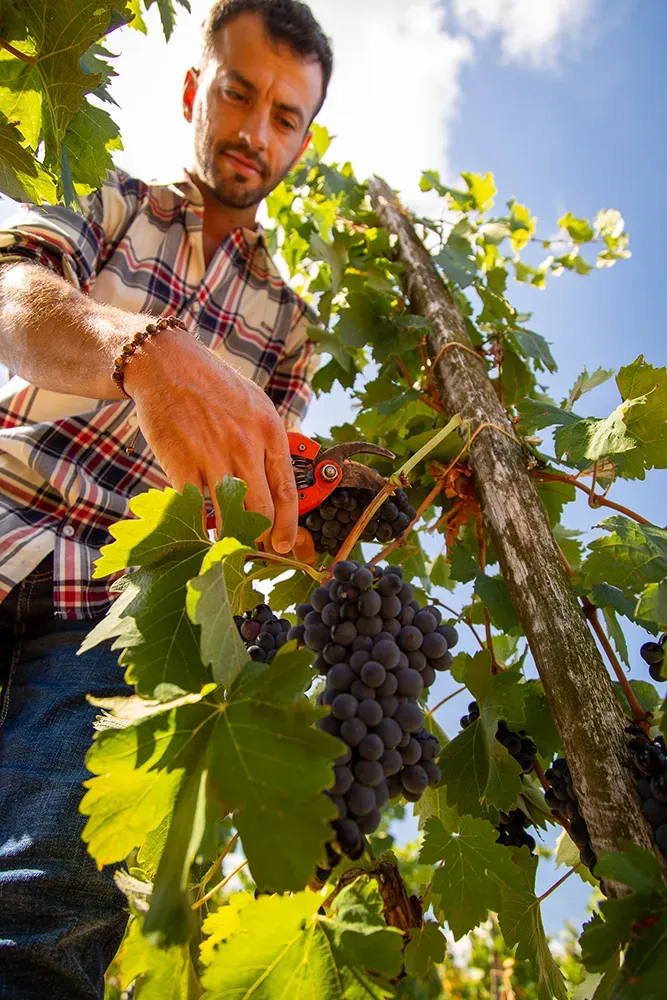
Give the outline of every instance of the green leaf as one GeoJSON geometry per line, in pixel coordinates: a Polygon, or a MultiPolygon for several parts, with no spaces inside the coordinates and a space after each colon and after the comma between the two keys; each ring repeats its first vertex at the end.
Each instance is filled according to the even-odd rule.
{"type": "Polygon", "coordinates": [[[269,598],[272,608],[276,613],[280,611],[284,612],[288,609],[300,603],[306,603],[315,585],[314,581],[307,573],[297,570],[288,579],[277,582],[270,593],[269,598]]]}
{"type": "Polygon", "coordinates": [[[663,580],[659,583],[650,583],[640,595],[633,615],[638,619],[647,620],[656,624],[660,630],[667,630],[667,581],[663,580]]]}
{"type": "Polygon", "coordinates": [[[611,534],[592,541],[589,546],[590,554],[583,564],[581,570],[586,586],[590,588],[602,581],[621,590],[626,597],[637,596],[650,583],[659,583],[667,577],[667,530],[651,525],[643,525],[621,515],[615,515],[602,522],[601,527],[611,534]]]}
{"type": "Polygon", "coordinates": [[[53,177],[32,154],[28,149],[23,148],[24,137],[13,124],[0,111],[0,191],[8,197],[18,201],[34,202],[40,205],[42,201],[54,202],[56,195],[56,187],[53,177]]]}
{"type": "Polygon", "coordinates": [[[433,257],[434,262],[440,267],[449,280],[462,289],[469,287],[476,279],[478,271],[477,263],[469,240],[453,231],[449,235],[445,245],[441,251],[433,257]]]}
{"type": "Polygon", "coordinates": [[[449,589],[450,577],[450,564],[441,553],[436,558],[431,565],[430,570],[430,574],[431,583],[435,586],[440,586],[449,589]]]}
{"type": "Polygon", "coordinates": [[[628,429],[637,441],[641,443],[641,458],[644,469],[667,467],[667,368],[655,368],[645,362],[641,354],[632,364],[620,369],[616,380],[621,395],[626,403],[624,419],[628,429]]]}
{"type": "Polygon", "coordinates": [[[500,632],[509,632],[519,624],[505,581],[501,576],[490,577],[478,572],[475,582],[475,592],[488,612],[492,623],[500,632]]]}
{"type": "Polygon", "coordinates": [[[247,489],[246,483],[240,479],[225,475],[223,480],[216,485],[216,494],[221,514],[221,528],[219,534],[220,538],[228,537],[235,538],[244,545],[253,546],[256,539],[271,527],[271,521],[262,514],[245,510],[243,505],[247,489]]]}
{"type": "Polygon", "coordinates": [[[482,213],[486,212],[492,207],[497,190],[495,186],[494,175],[489,172],[485,175],[474,173],[462,172],[461,175],[467,185],[470,196],[472,200],[474,209],[482,213]]]}
{"type": "MultiPolygon", "coordinates": [[[[341,743],[313,726],[324,710],[313,707],[304,694],[313,680],[309,653],[296,653],[288,643],[270,665],[248,663],[223,702],[220,689],[203,688],[202,695],[189,695],[162,706],[136,698],[96,703],[131,717],[127,726],[98,733],[86,763],[95,777],[88,780],[80,811],[90,817],[83,833],[91,854],[100,865],[124,859],[133,847],[141,847],[150,831],[155,830],[170,812],[174,815],[167,837],[166,853],[178,814],[173,811],[177,796],[195,797],[194,777],[208,769],[207,802],[224,806],[225,812],[235,811],[234,823],[240,835],[252,875],[259,886],[282,891],[301,889],[323,857],[335,808],[322,791],[332,783],[332,762],[341,753],[341,743]]],[[[191,827],[178,830],[171,858],[191,855],[197,811],[184,808],[180,816],[189,816],[191,827]]],[[[155,883],[154,898],[159,898],[161,866],[155,883]]],[[[177,866],[172,863],[163,878],[173,878],[177,866]]]]}
{"type": "Polygon", "coordinates": [[[445,957],[447,942],[438,925],[432,921],[425,921],[422,927],[412,931],[410,940],[404,952],[404,958],[406,973],[411,976],[425,977],[433,966],[441,964],[445,957]]]}
{"type": "Polygon", "coordinates": [[[579,849],[570,837],[566,830],[562,830],[557,840],[555,859],[557,866],[561,867],[572,868],[576,868],[576,872],[583,881],[597,888],[600,882],[592,875],[587,867],[581,863],[579,849]]]}
{"type": "Polygon", "coordinates": [[[548,371],[553,372],[557,371],[557,364],[551,353],[548,342],[540,335],[532,331],[516,327],[512,331],[512,336],[515,341],[521,353],[525,356],[532,358],[540,364],[535,367],[545,367],[548,371]]]}
{"type": "Polygon", "coordinates": [[[147,34],[147,28],[143,16],[141,4],[141,0],[128,0],[127,7],[132,15],[132,19],[128,22],[130,27],[144,34],[147,34]]]}
{"type": "Polygon", "coordinates": [[[456,807],[461,815],[480,816],[488,805],[507,811],[514,806],[522,788],[519,766],[495,737],[499,720],[508,718],[520,722],[524,717],[523,702],[526,692],[525,686],[520,684],[520,674],[510,669],[493,676],[488,652],[482,650],[473,657],[463,654],[456,658],[463,663],[462,680],[478,703],[480,710],[480,718],[451,741],[443,750],[439,762],[447,792],[447,804],[456,807]]]}
{"type": "Polygon", "coordinates": [[[613,608],[608,607],[603,610],[603,617],[604,617],[608,635],[612,640],[618,654],[627,667],[630,668],[627,644],[621,627],[615,612],[613,608]]]}
{"type": "Polygon", "coordinates": [[[583,243],[591,241],[594,237],[594,232],[588,220],[576,218],[569,211],[558,220],[558,225],[562,228],[566,230],[573,240],[577,243],[583,243]]]}
{"type": "Polygon", "coordinates": [[[318,914],[323,898],[315,893],[303,892],[290,897],[266,896],[253,900],[250,894],[239,894],[205,921],[204,930],[209,936],[202,947],[201,957],[206,967],[202,980],[210,999],[252,995],[253,1000],[273,1000],[277,997],[295,993],[302,1000],[380,999],[394,994],[387,980],[399,973],[401,965],[401,933],[388,927],[357,893],[352,897],[351,886],[339,894],[327,918],[318,914]]]}
{"type": "Polygon", "coordinates": [[[614,374],[614,370],[606,370],[600,367],[589,376],[585,367],[583,371],[577,378],[568,395],[568,399],[563,404],[564,409],[570,411],[581,396],[607,381],[614,374]]]}
{"type": "Polygon", "coordinates": [[[72,119],[65,134],[64,143],[72,169],[73,184],[78,195],[83,196],[91,193],[100,187],[100,181],[113,167],[112,152],[123,149],[118,127],[107,112],[84,101],[72,119]]]}
{"type": "MultiPolygon", "coordinates": [[[[659,694],[653,684],[647,681],[632,679],[629,683],[643,711],[656,714],[659,708],[661,699],[659,694]]],[[[633,715],[626,697],[619,683],[613,682],[615,691],[623,710],[629,716],[633,715]]]]}
{"type": "Polygon", "coordinates": [[[116,960],[120,968],[120,984],[122,989],[127,990],[133,981],[137,980],[133,995],[138,1000],[195,1000],[202,996],[188,946],[180,946],[164,949],[153,946],[142,933],[140,918],[133,918],[121,945],[116,960]]]}
{"type": "Polygon", "coordinates": [[[211,668],[213,679],[228,688],[249,660],[245,644],[238,632],[227,592],[225,574],[227,557],[233,552],[248,551],[237,540],[224,538],[207,551],[202,562],[199,576],[188,581],[186,604],[188,616],[195,625],[201,626],[200,645],[202,661],[211,668]]]}

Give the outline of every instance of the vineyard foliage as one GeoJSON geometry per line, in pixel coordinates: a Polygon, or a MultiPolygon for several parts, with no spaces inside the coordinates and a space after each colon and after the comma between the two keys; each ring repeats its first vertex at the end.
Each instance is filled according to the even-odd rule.
{"type": "MultiPolygon", "coordinates": [[[[320,1000],[445,996],[445,929],[460,939],[494,915],[497,930],[537,1000],[656,1000],[664,995],[664,944],[667,939],[667,890],[657,856],[628,843],[597,859],[592,878],[565,831],[557,855],[575,878],[612,880],[627,887],[627,895],[605,900],[584,928],[579,956],[557,961],[545,936],[535,884],[539,853],[497,842],[501,815],[521,808],[540,838],[559,826],[545,802],[539,776],[562,751],[561,741],[471,488],[466,448],[458,434],[438,434],[448,423],[426,348],[430,325],[404,299],[395,235],[381,228],[351,164],[330,162],[327,130],[316,125],[304,159],[268,199],[270,244],[320,318],[309,333],[323,359],[312,386],[321,395],[340,385],[355,403],[354,420],[332,427],[324,444],[362,439],[390,449],[398,458],[372,462],[388,478],[409,467],[409,498],[420,514],[405,537],[387,546],[381,561],[401,565],[421,605],[431,603],[470,640],[451,665],[451,692],[466,687],[480,717],[460,733],[442,733],[435,708],[426,717],[441,741],[442,782],[414,807],[422,839],[414,852],[393,850],[388,818],[361,861],[341,863],[324,887],[313,876],[325,860],[335,809],[325,794],[342,743],[314,726],[329,710],[315,703],[320,683],[311,654],[288,641],[269,664],[251,662],[232,619],[263,599],[256,587],[269,588],[271,609],[294,622],[294,610],[328,574],[330,555],[313,568],[257,550],[265,519],[244,510],[245,484],[227,477],[217,488],[223,524],[217,540],[204,530],[197,489],[150,491],[131,500],[132,518],[116,525],[97,565],[96,577],[118,575],[114,607],[86,638],[82,651],[111,638],[135,695],[97,703],[100,713],[81,810],[87,818],[84,838],[98,866],[127,861],[128,872],[118,876],[133,916],[114,968],[110,995],[136,981],[136,998],[299,995],[320,1000]],[[500,721],[534,740],[538,767],[527,774],[496,737],[500,721]],[[402,926],[388,900],[387,871],[398,872],[412,897],[412,920],[402,926]]],[[[631,356],[619,371],[582,372],[565,400],[555,400],[546,389],[556,365],[550,346],[508,299],[513,281],[540,287],[567,271],[582,277],[630,256],[621,213],[604,208],[591,221],[564,214],[556,238],[543,239],[531,211],[515,199],[498,209],[493,174],[464,173],[457,189],[427,170],[420,185],[441,198],[441,218],[413,220],[458,305],[477,355],[507,410],[580,599],[600,612],[618,658],[630,666],[623,622],[639,624],[648,639],[667,631],[667,530],[614,503],[614,480],[639,479],[667,466],[667,370],[631,356]],[[586,544],[562,519],[579,490],[602,512],[595,538],[586,544]],[[587,416],[585,394],[615,374],[620,403],[606,419],[587,416]]],[[[1,0],[0,186],[9,197],[70,202],[99,185],[121,140],[109,113],[87,98],[112,104],[106,86],[113,73],[103,38],[119,23],[143,24],[139,1],[123,4],[1,0]]],[[[623,678],[616,685],[630,724],[639,704],[655,738],[663,724],[660,684],[623,678]]],[[[175,13],[169,0],[157,0],[167,36],[175,13]]],[[[411,805],[390,806],[387,817],[410,814],[411,805]]],[[[379,553],[379,546],[363,546],[363,559],[379,553]]]]}

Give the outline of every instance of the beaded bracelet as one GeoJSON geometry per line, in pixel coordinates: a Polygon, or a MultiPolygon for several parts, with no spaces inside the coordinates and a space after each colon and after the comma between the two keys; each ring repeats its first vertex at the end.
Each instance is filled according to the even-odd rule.
{"type": "Polygon", "coordinates": [[[179,329],[187,332],[187,329],[182,321],[175,316],[161,318],[155,323],[150,322],[146,325],[145,330],[136,332],[131,340],[123,346],[120,353],[114,360],[113,371],[111,377],[114,382],[128,398],[130,398],[124,387],[124,371],[126,363],[144,341],[150,337],[167,329],[179,329]]]}

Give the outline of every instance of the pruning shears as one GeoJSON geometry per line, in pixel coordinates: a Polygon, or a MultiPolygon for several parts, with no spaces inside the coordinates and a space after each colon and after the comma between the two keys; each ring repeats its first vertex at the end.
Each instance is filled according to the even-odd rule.
{"type": "Polygon", "coordinates": [[[352,460],[350,456],[362,453],[376,455],[394,460],[395,456],[391,451],[374,444],[363,442],[347,442],[335,445],[322,451],[319,444],[300,432],[288,432],[290,452],[298,492],[299,516],[305,515],[320,505],[336,488],[365,488],[377,492],[385,485],[385,481],[379,473],[360,463],[352,460]]]}

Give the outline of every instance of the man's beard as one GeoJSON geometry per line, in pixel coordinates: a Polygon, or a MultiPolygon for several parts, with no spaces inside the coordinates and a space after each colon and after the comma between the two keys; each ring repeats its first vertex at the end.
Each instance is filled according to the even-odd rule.
{"type": "Polygon", "coordinates": [[[208,157],[208,168],[206,172],[210,190],[220,204],[228,208],[237,209],[245,209],[259,204],[283,179],[292,168],[293,162],[278,178],[272,178],[267,164],[246,146],[240,143],[223,143],[214,151],[210,151],[208,157]],[[260,184],[248,188],[249,179],[240,174],[235,178],[224,178],[221,174],[219,157],[226,152],[238,152],[246,159],[257,165],[259,172],[258,176],[260,184]]]}

